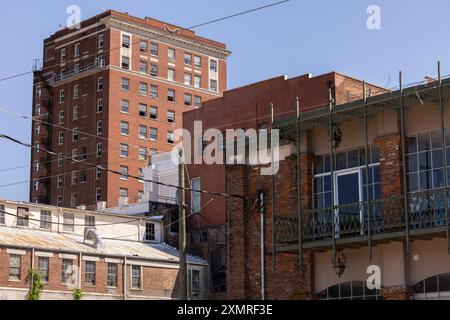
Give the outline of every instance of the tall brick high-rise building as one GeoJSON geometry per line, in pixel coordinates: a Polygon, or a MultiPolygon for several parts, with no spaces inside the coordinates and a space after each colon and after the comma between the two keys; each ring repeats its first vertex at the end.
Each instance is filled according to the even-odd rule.
{"type": "Polygon", "coordinates": [[[230,53],[224,44],[197,36],[194,32],[150,18],[141,19],[110,10],[82,22],[79,29],[65,29],[57,32],[44,41],[43,68],[35,73],[34,79],[32,144],[36,147],[31,154],[32,163],[30,193],[30,201],[68,207],[85,206],[94,207],[99,203],[105,203],[109,206],[139,201],[144,184],[126,175],[140,176],[140,170],[147,165],[151,153],[171,151],[174,143],[174,130],[182,126],[182,112],[200,107],[202,102],[222,96],[222,92],[226,90],[226,60],[230,53]],[[121,172],[122,176],[92,168],[91,164],[100,165],[121,172]],[[75,157],[86,164],[65,160],[63,156],[75,157]],[[38,148],[46,149],[61,155],[52,157],[38,148]]]}

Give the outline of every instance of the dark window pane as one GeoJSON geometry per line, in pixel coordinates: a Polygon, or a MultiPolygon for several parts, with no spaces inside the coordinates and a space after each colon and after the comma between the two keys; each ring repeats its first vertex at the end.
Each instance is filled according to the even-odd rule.
{"type": "Polygon", "coordinates": [[[408,168],[408,172],[417,172],[418,170],[417,154],[411,154],[413,155],[408,155],[407,158],[408,168]]]}
{"type": "Polygon", "coordinates": [[[323,178],[323,182],[324,190],[325,192],[330,191],[331,191],[331,176],[329,175],[324,177],[323,178]]]}
{"type": "Polygon", "coordinates": [[[378,163],[380,161],[379,158],[379,150],[377,146],[376,145],[372,145],[371,148],[371,163],[378,163]]]}
{"type": "Polygon", "coordinates": [[[424,170],[428,170],[431,169],[431,164],[430,153],[428,152],[421,152],[423,153],[419,153],[419,169],[420,171],[424,170]]]}
{"type": "Polygon", "coordinates": [[[432,184],[431,183],[431,171],[424,171],[419,173],[420,179],[420,190],[426,190],[431,189],[432,184]]]}
{"type": "Polygon", "coordinates": [[[339,298],[339,286],[337,285],[334,286],[329,288],[328,291],[328,295],[329,299],[333,299],[334,297],[334,299],[339,298]]]}
{"type": "Polygon", "coordinates": [[[314,172],[315,174],[319,174],[323,173],[323,167],[324,161],[323,156],[316,156],[315,162],[314,165],[314,172]]]}
{"type": "Polygon", "coordinates": [[[342,170],[347,169],[347,153],[343,152],[345,153],[340,153],[336,155],[336,170],[342,170]]]}
{"type": "Polygon", "coordinates": [[[359,163],[358,150],[353,150],[348,152],[348,167],[351,168],[358,167],[359,165],[359,163]]]}
{"type": "Polygon", "coordinates": [[[351,297],[351,284],[349,283],[343,283],[345,284],[341,284],[340,293],[341,298],[347,298],[351,297]]]}
{"type": "Polygon", "coordinates": [[[359,150],[360,160],[360,166],[362,166],[366,164],[365,159],[365,149],[363,148],[359,150]]]}
{"type": "Polygon", "coordinates": [[[425,280],[425,289],[426,293],[429,293],[438,292],[437,283],[437,276],[433,276],[425,280]]]}
{"type": "Polygon", "coordinates": [[[367,286],[364,286],[365,296],[375,296],[377,294],[377,290],[376,289],[370,290],[369,289],[367,286]]]}
{"type": "Polygon", "coordinates": [[[318,195],[314,195],[314,206],[316,209],[320,209],[323,208],[323,194],[316,194],[318,195]]]}
{"type": "Polygon", "coordinates": [[[442,274],[444,275],[439,275],[439,288],[440,292],[450,292],[450,274],[442,274]]]}
{"type": "Polygon", "coordinates": [[[331,171],[330,160],[330,156],[329,154],[324,156],[324,172],[329,172],[331,171]]]}
{"type": "Polygon", "coordinates": [[[362,282],[353,282],[353,296],[363,296],[364,285],[366,285],[362,282]]]}
{"type": "Polygon", "coordinates": [[[425,151],[430,150],[430,138],[429,133],[424,133],[426,134],[420,134],[418,137],[418,151],[425,151]]]}
{"type": "Polygon", "coordinates": [[[414,284],[413,290],[414,288],[414,293],[424,293],[424,281],[422,281],[418,282],[415,286],[414,284]]]}
{"type": "Polygon", "coordinates": [[[373,190],[374,198],[372,199],[377,200],[378,200],[382,198],[381,191],[381,184],[377,183],[378,184],[373,185],[373,190]]]}
{"type": "Polygon", "coordinates": [[[436,169],[438,170],[433,170],[433,188],[443,188],[444,186],[444,170],[442,169],[436,169]]]}
{"type": "Polygon", "coordinates": [[[319,193],[323,192],[323,179],[322,177],[320,178],[315,178],[314,181],[314,191],[315,193],[319,193]]]}
{"type": "Polygon", "coordinates": [[[364,187],[366,184],[366,168],[363,168],[361,172],[362,176],[362,183],[364,187]]]}
{"type": "Polygon", "coordinates": [[[431,137],[432,149],[435,149],[442,148],[442,138],[441,131],[436,131],[431,133],[431,137]]]}
{"type": "Polygon", "coordinates": [[[450,128],[448,128],[445,130],[446,134],[446,146],[450,146],[450,128]]]}
{"type": "Polygon", "coordinates": [[[331,207],[331,194],[332,193],[328,192],[324,194],[324,207],[327,208],[331,207]]]}
{"type": "Polygon", "coordinates": [[[408,177],[408,190],[409,192],[413,192],[418,191],[419,187],[418,180],[418,174],[416,173],[412,173],[414,174],[408,174],[407,179],[408,177]]]}
{"type": "Polygon", "coordinates": [[[415,137],[409,137],[406,142],[407,144],[407,153],[416,153],[417,151],[417,138],[415,137]]]}
{"type": "Polygon", "coordinates": [[[327,298],[327,290],[322,291],[320,294],[319,292],[318,299],[321,300],[326,300],[327,298]]]}
{"type": "Polygon", "coordinates": [[[443,167],[443,163],[442,159],[443,155],[442,153],[442,149],[440,150],[434,150],[432,153],[432,159],[433,167],[434,169],[438,168],[442,168],[443,167]]]}
{"type": "Polygon", "coordinates": [[[380,166],[376,166],[372,168],[373,172],[373,183],[379,183],[381,181],[381,177],[380,166]]]}

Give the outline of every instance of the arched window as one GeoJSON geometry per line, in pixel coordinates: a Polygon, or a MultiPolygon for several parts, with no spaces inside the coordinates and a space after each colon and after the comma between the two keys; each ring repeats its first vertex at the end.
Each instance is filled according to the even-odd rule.
{"type": "Polygon", "coordinates": [[[414,287],[415,299],[446,300],[450,300],[450,273],[446,273],[448,274],[443,274],[432,276],[428,278],[417,283],[414,287]]]}
{"type": "Polygon", "coordinates": [[[370,290],[367,287],[365,282],[361,281],[352,281],[350,282],[342,283],[330,287],[321,292],[317,297],[321,300],[381,300],[382,298],[378,289],[370,290]]]}

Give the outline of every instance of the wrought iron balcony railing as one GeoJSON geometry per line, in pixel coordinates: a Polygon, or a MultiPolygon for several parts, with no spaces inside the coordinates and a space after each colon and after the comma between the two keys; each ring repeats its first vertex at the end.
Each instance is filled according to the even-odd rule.
{"type": "MultiPolygon", "coordinates": [[[[367,211],[370,205],[370,228],[371,236],[406,231],[404,203],[402,196],[378,200],[368,201],[353,204],[313,210],[309,209],[302,210],[301,233],[303,243],[325,240],[331,240],[333,236],[333,217],[335,224],[335,239],[354,238],[369,235],[367,211]]],[[[445,211],[444,207],[445,189],[428,191],[408,194],[408,213],[410,230],[418,230],[445,226],[445,211]]],[[[274,221],[275,243],[280,244],[289,244],[298,243],[299,235],[299,224],[297,214],[275,214],[274,221]]]]}
{"type": "Polygon", "coordinates": [[[68,72],[66,72],[62,74],[54,75],[49,79],[49,83],[52,83],[68,79],[69,78],[91,71],[99,69],[102,69],[106,67],[105,62],[104,60],[97,60],[94,62],[79,68],[74,69],[68,72]]]}

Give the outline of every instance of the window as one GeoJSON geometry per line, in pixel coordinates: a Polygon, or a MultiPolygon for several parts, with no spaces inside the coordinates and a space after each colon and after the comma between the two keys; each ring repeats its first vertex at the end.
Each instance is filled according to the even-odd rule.
{"type": "MultiPolygon", "coordinates": [[[[144,172],[143,168],[138,168],[138,175],[140,179],[144,179],[144,172]]],[[[139,180],[139,182],[144,182],[141,180],[139,180]]]]}
{"type": "Polygon", "coordinates": [[[72,140],[74,141],[78,141],[78,128],[73,128],[72,133],[72,140]]]}
{"type": "Polygon", "coordinates": [[[192,83],[192,76],[191,74],[187,74],[187,72],[184,76],[184,84],[187,85],[191,85],[192,83]]]}
{"type": "Polygon", "coordinates": [[[128,198],[128,189],[124,188],[120,188],[119,194],[120,198],[128,198]]]}
{"type": "Polygon", "coordinates": [[[217,61],[215,60],[210,60],[210,72],[212,72],[216,73],[217,71],[217,61]]]}
{"type": "Polygon", "coordinates": [[[140,43],[140,53],[145,54],[148,52],[148,42],[143,40],[141,40],[140,43]]]}
{"type": "Polygon", "coordinates": [[[94,261],[85,261],[85,285],[90,286],[95,286],[96,269],[96,265],[94,261]]]}
{"type": "Polygon", "coordinates": [[[120,166],[120,179],[124,180],[128,180],[128,166],[120,166]]]}
{"type": "Polygon", "coordinates": [[[29,223],[29,209],[27,208],[22,208],[18,207],[17,210],[17,222],[16,220],[17,226],[21,226],[28,227],[29,223]]]}
{"type": "MultiPolygon", "coordinates": [[[[142,202],[144,193],[141,191],[139,191],[138,194],[138,202],[141,203],[142,202]]],[[[141,182],[140,180],[139,182],[141,182]]]]}
{"type": "Polygon", "coordinates": [[[120,133],[123,135],[129,135],[129,123],[125,121],[121,121],[120,126],[120,133]]]}
{"type": "Polygon", "coordinates": [[[158,76],[158,65],[156,64],[151,64],[151,68],[150,73],[151,76],[156,76],[154,77],[158,76]]]}
{"type": "Polygon", "coordinates": [[[158,87],[155,85],[150,85],[150,97],[156,99],[158,96],[158,87]]]}
{"type": "Polygon", "coordinates": [[[37,159],[36,161],[34,161],[33,167],[35,172],[39,172],[40,163],[37,159]]]}
{"type": "Polygon", "coordinates": [[[59,114],[59,124],[63,124],[64,122],[64,111],[60,111],[59,114]]]}
{"type": "Polygon", "coordinates": [[[0,224],[5,224],[5,207],[4,205],[0,205],[0,224]]]}
{"type": "Polygon", "coordinates": [[[74,47],[74,57],[78,57],[80,54],[80,43],[76,43],[74,47]]]}
{"type": "Polygon", "coordinates": [[[168,131],[167,134],[167,143],[172,144],[174,143],[174,132],[170,131],[168,131]]]}
{"type": "Polygon", "coordinates": [[[96,173],[96,178],[97,180],[101,179],[101,175],[102,169],[97,167],[96,166],[96,171],[95,175],[96,173]]]}
{"type": "Polygon", "coordinates": [[[200,108],[202,105],[202,98],[199,96],[195,96],[194,99],[194,105],[196,108],[200,108]]]}
{"type": "Polygon", "coordinates": [[[20,281],[21,277],[21,256],[12,254],[9,257],[9,280],[12,281],[20,281]]]}
{"type": "Polygon", "coordinates": [[[60,78],[63,79],[64,79],[65,73],[65,69],[61,69],[60,72],[60,78]]]}
{"type": "Polygon", "coordinates": [[[351,282],[341,283],[328,288],[323,291],[318,295],[318,299],[323,300],[378,300],[382,299],[380,292],[381,291],[377,289],[369,290],[365,282],[359,281],[353,281],[351,282]]]}
{"type": "Polygon", "coordinates": [[[44,283],[48,283],[49,279],[49,258],[47,257],[38,257],[38,273],[40,274],[41,278],[41,279],[44,283]]]}
{"type": "Polygon", "coordinates": [[[108,263],[107,282],[107,286],[110,287],[117,287],[118,271],[118,265],[114,263],[108,263]]]}
{"type": "Polygon", "coordinates": [[[103,128],[102,124],[102,120],[98,120],[100,121],[97,121],[96,130],[97,135],[98,135],[102,134],[103,128]]]}
{"type": "Polygon", "coordinates": [[[150,128],[150,137],[149,135],[150,140],[155,141],[157,141],[157,128],[150,128]]]}
{"type": "Polygon", "coordinates": [[[87,175],[85,170],[81,170],[79,174],[80,174],[80,183],[86,182],[87,180],[87,175]]]}
{"type": "Polygon", "coordinates": [[[194,76],[194,87],[199,88],[201,87],[201,77],[199,76],[194,76]]]}
{"type": "Polygon", "coordinates": [[[95,197],[96,195],[96,202],[102,201],[101,200],[101,188],[96,188],[95,197]]]}
{"type": "Polygon", "coordinates": [[[63,144],[64,142],[64,132],[60,131],[59,133],[58,131],[58,144],[63,144]]]}
{"type": "Polygon", "coordinates": [[[125,91],[129,91],[130,87],[129,79],[127,78],[122,78],[121,81],[121,90],[125,91]]]}
{"type": "Polygon", "coordinates": [[[131,47],[130,46],[130,36],[128,35],[123,34],[122,37],[122,47],[127,48],[131,47]]]}
{"type": "Polygon", "coordinates": [[[41,86],[36,86],[35,93],[36,100],[37,99],[39,99],[42,95],[42,90],[41,86]]]}
{"type": "Polygon", "coordinates": [[[63,103],[64,102],[65,94],[64,89],[61,89],[60,92],[60,100],[59,98],[60,103],[63,103]]]}
{"type": "Polygon", "coordinates": [[[34,113],[35,117],[39,117],[41,114],[41,109],[39,105],[36,105],[35,107],[35,111],[34,113]]]}
{"type": "Polygon", "coordinates": [[[63,154],[61,153],[59,153],[57,159],[57,164],[58,166],[62,166],[63,158],[63,154]]]}
{"type": "Polygon", "coordinates": [[[79,117],[79,108],[80,107],[77,106],[73,107],[72,114],[72,120],[77,120],[79,117]]]}
{"type": "Polygon", "coordinates": [[[103,34],[99,34],[98,37],[98,48],[103,48],[104,42],[104,38],[103,34]]]}
{"type": "Polygon", "coordinates": [[[139,125],[139,138],[144,139],[148,138],[147,137],[147,127],[142,125],[139,125]]]}
{"type": "Polygon", "coordinates": [[[147,221],[146,225],[145,234],[145,240],[148,241],[155,241],[155,224],[153,223],[148,223],[147,221]]]}
{"type": "Polygon", "coordinates": [[[174,123],[175,121],[175,111],[169,110],[168,109],[167,116],[167,121],[170,123],[174,123]]]}
{"type": "Polygon", "coordinates": [[[128,144],[121,144],[120,147],[120,156],[123,157],[128,157],[129,155],[129,148],[128,144]]]}
{"type": "Polygon", "coordinates": [[[144,147],[139,147],[139,160],[145,161],[146,159],[147,161],[147,149],[144,147]]]}
{"type": "Polygon", "coordinates": [[[103,86],[104,82],[103,81],[103,77],[99,77],[97,80],[97,91],[101,91],[103,90],[103,86]]]}
{"type": "Polygon", "coordinates": [[[121,112],[124,113],[129,113],[129,101],[127,100],[121,100],[120,107],[121,112]]]}
{"type": "Polygon", "coordinates": [[[97,143],[96,146],[96,157],[101,157],[102,155],[102,143],[97,143]]]}
{"type": "Polygon", "coordinates": [[[59,195],[57,197],[56,204],[57,202],[57,207],[62,207],[62,197],[63,196],[59,195]]]}
{"type": "Polygon", "coordinates": [[[176,53],[175,49],[172,48],[168,48],[168,59],[171,60],[175,60],[176,53]]]}
{"type": "Polygon", "coordinates": [[[122,56],[122,61],[121,65],[122,69],[124,69],[129,70],[130,66],[130,58],[126,56],[122,56]]]}
{"type": "Polygon", "coordinates": [[[192,55],[188,53],[185,53],[184,56],[184,63],[187,65],[192,65],[192,55]]]}
{"type": "Polygon", "coordinates": [[[78,204],[78,198],[76,193],[72,193],[71,196],[71,203],[70,201],[71,205],[69,206],[73,207],[76,207],[78,204]]]}
{"type": "Polygon", "coordinates": [[[184,104],[187,106],[191,106],[192,104],[192,95],[187,93],[185,93],[184,96],[184,104]]]}
{"type": "Polygon", "coordinates": [[[84,161],[87,160],[87,148],[88,147],[84,146],[82,148],[81,146],[80,158],[79,156],[80,161],[84,161]]]}
{"type": "Polygon", "coordinates": [[[77,184],[78,178],[77,173],[76,171],[72,171],[71,174],[71,184],[73,185],[77,184]]]}
{"type": "Polygon", "coordinates": [[[38,143],[37,142],[34,146],[34,151],[35,153],[39,153],[40,151],[40,144],[38,143]]]}
{"type": "Polygon", "coordinates": [[[168,69],[168,80],[171,81],[175,81],[175,70],[173,69],[168,69]]]}
{"type": "Polygon", "coordinates": [[[62,48],[60,54],[61,62],[64,62],[66,57],[66,48],[62,48]]]}
{"type": "Polygon", "coordinates": [[[69,259],[62,259],[61,281],[62,283],[63,284],[72,284],[76,281],[75,280],[72,276],[74,274],[73,269],[73,260],[69,259]]]}
{"type": "Polygon", "coordinates": [[[74,214],[72,213],[64,212],[63,215],[63,231],[72,232],[74,231],[74,214]]]}
{"type": "Polygon", "coordinates": [[[199,56],[194,56],[194,65],[195,67],[199,67],[200,69],[201,65],[201,57],[199,56]]]}
{"type": "Polygon", "coordinates": [[[191,291],[193,295],[198,295],[200,292],[200,270],[191,270],[191,291]]]}
{"type": "Polygon", "coordinates": [[[85,218],[85,225],[91,227],[95,227],[96,223],[95,222],[95,216],[90,215],[86,215],[85,218]]]}
{"type": "Polygon", "coordinates": [[[147,115],[147,105],[145,104],[139,104],[139,116],[144,117],[148,116],[147,115]]]}
{"type": "Polygon", "coordinates": [[[195,213],[200,213],[201,201],[201,193],[197,191],[201,190],[201,184],[200,177],[196,177],[191,179],[191,189],[192,187],[191,196],[191,210],[197,212],[195,213]]]}
{"type": "Polygon", "coordinates": [[[57,188],[62,188],[63,180],[63,175],[61,174],[57,176],[57,188]]]}
{"type": "Polygon", "coordinates": [[[79,73],[79,64],[78,63],[74,65],[74,73],[77,74],[79,73]]]}
{"type": "Polygon", "coordinates": [[[175,102],[175,90],[172,89],[168,89],[167,100],[170,102],[175,102]]]}
{"type": "Polygon", "coordinates": [[[33,183],[33,189],[36,191],[40,190],[39,189],[39,182],[38,180],[34,180],[33,183]]]}
{"type": "Polygon", "coordinates": [[[101,98],[97,100],[97,106],[96,111],[97,113],[101,113],[103,109],[103,99],[101,98]]]}
{"type": "Polygon", "coordinates": [[[210,90],[216,92],[217,92],[217,81],[212,79],[210,81],[210,90]]]}
{"type": "Polygon", "coordinates": [[[134,289],[141,289],[142,284],[141,273],[141,266],[133,265],[132,266],[132,279],[131,288],[134,289]]]}
{"type": "Polygon", "coordinates": [[[145,74],[147,74],[148,70],[148,63],[144,61],[140,61],[140,73],[145,74]]]}
{"type": "Polygon", "coordinates": [[[150,119],[156,120],[158,117],[158,108],[155,106],[151,106],[150,109],[150,119]]]}
{"type": "Polygon", "coordinates": [[[40,134],[40,128],[41,128],[39,123],[36,123],[35,126],[35,131],[34,129],[35,133],[36,134],[40,134]]]}
{"type": "Polygon", "coordinates": [[[158,56],[158,44],[154,43],[151,43],[150,50],[151,55],[156,56],[158,56]]]}
{"type": "Polygon", "coordinates": [[[51,211],[45,210],[41,210],[40,221],[40,228],[45,229],[51,229],[52,221],[52,216],[51,211]]]}
{"type": "Polygon", "coordinates": [[[139,87],[139,94],[144,96],[148,95],[147,94],[148,87],[146,83],[140,82],[139,87]]]}
{"type": "Polygon", "coordinates": [[[79,85],[74,85],[73,88],[73,99],[77,99],[79,96],[79,85]]]}

